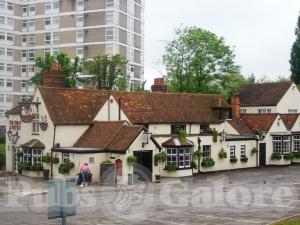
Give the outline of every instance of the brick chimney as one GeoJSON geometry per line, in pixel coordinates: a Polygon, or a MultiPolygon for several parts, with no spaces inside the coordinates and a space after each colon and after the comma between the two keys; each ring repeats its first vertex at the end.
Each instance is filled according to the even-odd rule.
{"type": "Polygon", "coordinates": [[[233,94],[231,98],[231,105],[233,119],[234,118],[240,119],[240,97],[238,92],[237,92],[233,93],[233,94]]]}
{"type": "Polygon", "coordinates": [[[43,86],[48,87],[64,87],[65,85],[65,74],[63,70],[61,69],[61,65],[60,65],[55,62],[52,64],[52,68],[49,70],[44,71],[42,75],[43,77],[43,86]]]}
{"type": "Polygon", "coordinates": [[[164,78],[155,78],[154,81],[154,85],[151,86],[151,91],[154,92],[166,93],[167,91],[167,85],[165,85],[165,82],[164,78]]]}

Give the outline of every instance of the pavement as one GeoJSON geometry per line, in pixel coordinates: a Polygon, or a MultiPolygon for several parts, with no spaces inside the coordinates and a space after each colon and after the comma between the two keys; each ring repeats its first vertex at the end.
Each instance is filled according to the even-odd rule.
{"type": "MultiPolygon", "coordinates": [[[[196,176],[182,179],[163,179],[161,184],[145,183],[131,186],[103,187],[95,185],[85,188],[77,188],[77,215],[68,218],[68,225],[82,225],[95,224],[104,225],[125,224],[148,225],[193,225],[197,224],[210,225],[222,224],[229,225],[248,225],[259,224],[266,225],[283,218],[291,216],[300,212],[300,164],[286,167],[272,167],[201,174],[196,176]]],[[[22,176],[16,183],[7,186],[15,187],[14,191],[10,191],[0,182],[0,225],[7,225],[24,224],[39,225],[61,224],[59,219],[47,220],[47,182],[29,179],[33,188],[26,186],[22,176]],[[21,187],[20,182],[25,187],[18,192],[17,187],[21,187]]]]}

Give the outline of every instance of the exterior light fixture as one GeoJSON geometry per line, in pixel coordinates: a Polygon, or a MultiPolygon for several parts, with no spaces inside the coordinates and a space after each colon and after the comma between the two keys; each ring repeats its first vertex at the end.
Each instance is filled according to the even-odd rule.
{"type": "Polygon", "coordinates": [[[143,137],[144,140],[143,141],[142,146],[145,147],[143,146],[149,143],[149,139],[151,138],[152,133],[148,132],[144,132],[143,137]]]}

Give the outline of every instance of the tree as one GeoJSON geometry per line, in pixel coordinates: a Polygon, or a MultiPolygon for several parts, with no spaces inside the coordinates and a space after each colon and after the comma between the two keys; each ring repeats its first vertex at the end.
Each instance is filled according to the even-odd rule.
{"type": "Polygon", "coordinates": [[[238,74],[240,68],[235,64],[234,59],[235,55],[230,47],[226,45],[224,39],[218,37],[209,31],[194,27],[187,27],[183,29],[177,29],[175,32],[176,36],[174,40],[168,43],[166,48],[166,52],[163,57],[163,61],[166,67],[170,90],[174,92],[201,92],[212,93],[219,92],[220,90],[219,84],[222,79],[222,76],[230,74],[238,74]]]}
{"type": "Polygon", "coordinates": [[[104,89],[108,90],[117,89],[126,90],[128,82],[127,81],[127,77],[124,72],[127,62],[121,55],[117,55],[109,56],[105,55],[103,56],[100,55],[93,57],[93,59],[84,62],[84,69],[88,74],[93,76],[87,81],[93,86],[99,89],[104,89]]]}
{"type": "Polygon", "coordinates": [[[296,40],[292,46],[290,63],[291,67],[291,74],[292,72],[291,78],[298,86],[300,83],[300,16],[299,14],[297,25],[295,30],[296,40]]]}
{"type": "Polygon", "coordinates": [[[47,53],[45,57],[38,57],[35,62],[35,67],[37,67],[39,72],[38,72],[28,81],[36,85],[41,85],[43,84],[43,80],[42,73],[47,70],[51,69],[54,62],[58,63],[61,67],[65,74],[65,87],[72,88],[76,87],[76,82],[79,78],[78,73],[82,72],[82,64],[81,60],[77,57],[76,57],[72,60],[70,59],[66,53],[60,53],[55,56],[52,56],[48,54],[47,53]]]}

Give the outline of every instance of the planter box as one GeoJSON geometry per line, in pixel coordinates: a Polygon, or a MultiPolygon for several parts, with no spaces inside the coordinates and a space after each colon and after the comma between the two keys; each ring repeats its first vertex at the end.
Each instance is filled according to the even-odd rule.
{"type": "Polygon", "coordinates": [[[23,170],[22,173],[22,175],[29,177],[36,178],[43,178],[43,171],[31,171],[23,170]]]}

